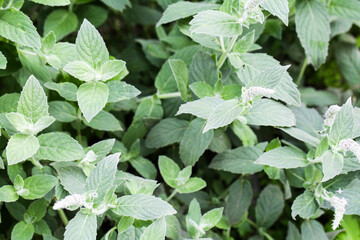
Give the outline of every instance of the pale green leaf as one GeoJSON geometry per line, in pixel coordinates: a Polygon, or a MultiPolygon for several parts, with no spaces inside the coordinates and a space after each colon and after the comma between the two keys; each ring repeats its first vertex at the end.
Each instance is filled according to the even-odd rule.
{"type": "Polygon", "coordinates": [[[17,163],[22,162],[31,157],[37,152],[40,146],[39,141],[35,136],[31,135],[19,134],[20,133],[13,135],[8,142],[6,149],[6,153],[7,159],[9,165],[13,165],[17,163]]]}
{"type": "Polygon", "coordinates": [[[310,190],[306,190],[303,194],[299,195],[294,201],[291,207],[291,213],[293,220],[298,215],[302,218],[306,219],[309,218],[315,214],[319,207],[319,206],[315,198],[315,195],[310,190]]]}
{"type": "Polygon", "coordinates": [[[328,240],[328,238],[326,235],[322,225],[318,221],[314,220],[306,220],[308,221],[304,221],[301,225],[301,234],[302,240],[328,240]]]}
{"type": "MultiPolygon", "coordinates": [[[[46,18],[44,24],[44,35],[46,35],[51,31],[53,31],[56,37],[57,42],[72,32],[76,30],[78,23],[78,22],[77,18],[75,14],[64,9],[59,9],[50,13],[46,18]]],[[[61,1],[65,1],[67,0],[63,0],[61,1]]]]}
{"type": "Polygon", "coordinates": [[[108,87],[110,91],[109,94],[108,102],[117,102],[119,101],[133,98],[137,96],[141,93],[138,89],[131,85],[121,81],[114,80],[114,81],[105,82],[108,87]]]}
{"type": "Polygon", "coordinates": [[[210,118],[209,117],[216,107],[225,102],[224,100],[218,97],[206,97],[201,99],[189,102],[186,103],[181,105],[176,115],[187,113],[194,115],[200,118],[206,119],[210,118]]]}
{"type": "Polygon", "coordinates": [[[19,222],[13,227],[11,234],[11,239],[15,240],[19,239],[24,240],[30,240],[33,238],[34,232],[34,227],[33,225],[29,223],[26,223],[23,221],[19,222]]]}
{"type": "Polygon", "coordinates": [[[77,119],[77,115],[75,107],[69,103],[65,101],[51,101],[53,102],[49,102],[49,111],[50,115],[54,117],[57,121],[62,122],[71,122],[77,119]]]}
{"type": "Polygon", "coordinates": [[[66,226],[66,230],[64,234],[64,240],[96,240],[97,230],[97,219],[96,215],[91,213],[89,214],[84,214],[79,211],[75,216],[74,218],[70,220],[68,225],[66,226]]]}
{"type": "Polygon", "coordinates": [[[63,70],[79,80],[87,82],[91,81],[100,80],[101,78],[101,73],[97,73],[95,69],[86,62],[82,61],[73,61],[75,62],[71,62],[66,65],[65,65],[63,70]]]}
{"type": "Polygon", "coordinates": [[[201,217],[199,225],[202,230],[207,231],[214,227],[218,222],[221,219],[223,211],[223,208],[216,208],[207,212],[201,217]]]}
{"type": "Polygon", "coordinates": [[[159,156],[158,166],[162,177],[166,183],[168,185],[173,188],[176,188],[177,186],[176,177],[177,179],[179,172],[180,174],[180,169],[178,165],[171,159],[165,156],[159,156]]]}
{"type": "Polygon", "coordinates": [[[140,240],[165,240],[166,230],[166,224],[165,217],[161,217],[161,218],[155,221],[145,229],[143,233],[140,238],[140,240]]]}
{"type": "Polygon", "coordinates": [[[6,58],[2,52],[0,52],[0,69],[6,69],[7,65],[7,63],[8,63],[6,58]]]}
{"type": "Polygon", "coordinates": [[[67,100],[72,101],[77,101],[76,93],[77,91],[77,87],[75,84],[68,82],[57,83],[51,82],[47,82],[46,84],[45,82],[45,87],[49,89],[53,90],[59,93],[60,97],[61,96],[67,100]]]}
{"type": "Polygon", "coordinates": [[[360,2],[357,0],[331,0],[329,6],[328,4],[327,8],[330,14],[334,15],[340,18],[344,18],[356,21],[360,21],[360,13],[359,15],[360,7],[360,2]]]}
{"type": "Polygon", "coordinates": [[[123,130],[123,129],[118,119],[112,114],[108,112],[104,111],[100,111],[95,117],[94,116],[90,122],[85,122],[86,125],[94,129],[100,130],[103,131],[119,131],[123,130]]]}
{"type": "Polygon", "coordinates": [[[41,198],[51,190],[57,183],[57,178],[51,175],[43,174],[37,174],[25,179],[24,184],[24,189],[28,189],[29,193],[26,195],[22,195],[22,197],[29,200],[41,198]]]}
{"type": "Polygon", "coordinates": [[[340,154],[335,152],[329,151],[327,151],[323,154],[322,159],[322,170],[324,174],[322,181],[323,182],[328,181],[328,180],[333,178],[338,175],[341,174],[344,164],[344,157],[340,154]]]}
{"type": "MultiPolygon", "coordinates": [[[[207,184],[206,183],[203,179],[195,177],[194,177],[192,178],[191,178],[184,184],[176,188],[176,190],[180,193],[184,194],[191,193],[199,191],[204,188],[205,188],[207,184]]],[[[190,167],[189,165],[188,167],[190,167]]]]}
{"type": "Polygon", "coordinates": [[[102,81],[106,81],[111,79],[118,75],[125,67],[126,63],[124,61],[120,60],[109,60],[102,64],[101,71],[101,79],[102,81]]]}
{"type": "Polygon", "coordinates": [[[31,0],[31,1],[41,4],[51,6],[65,6],[70,4],[70,0],[31,0]]]}
{"type": "Polygon", "coordinates": [[[187,101],[188,96],[188,92],[189,74],[188,69],[185,63],[180,59],[171,59],[169,60],[168,60],[170,67],[171,70],[176,82],[178,88],[181,94],[182,100],[187,101]]]}
{"type": "Polygon", "coordinates": [[[257,159],[255,163],[258,164],[267,165],[278,168],[287,169],[303,167],[305,167],[308,163],[305,153],[297,149],[290,147],[278,147],[263,154],[257,159]]]}
{"type": "Polygon", "coordinates": [[[285,25],[288,25],[289,6],[288,0],[266,0],[261,3],[261,7],[268,11],[272,14],[278,17],[283,21],[285,25]]]}
{"type": "Polygon", "coordinates": [[[81,194],[86,192],[85,185],[86,187],[86,177],[84,173],[80,167],[71,166],[65,167],[61,167],[61,165],[58,169],[56,166],[56,168],[61,184],[64,188],[67,191],[71,194],[81,194]]]}
{"type": "Polygon", "coordinates": [[[14,187],[10,185],[5,185],[0,188],[0,202],[13,202],[17,201],[19,197],[14,187]]]}

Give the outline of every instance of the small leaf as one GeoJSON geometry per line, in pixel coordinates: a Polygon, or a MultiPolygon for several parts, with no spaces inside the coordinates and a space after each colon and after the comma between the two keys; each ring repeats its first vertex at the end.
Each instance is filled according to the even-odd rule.
{"type": "Polygon", "coordinates": [[[311,191],[307,190],[303,193],[304,194],[299,195],[294,201],[291,207],[291,213],[293,220],[298,215],[302,218],[307,219],[309,218],[315,214],[319,207],[319,206],[315,198],[315,196],[311,191]]]}
{"type": "Polygon", "coordinates": [[[41,198],[46,194],[55,186],[57,182],[57,178],[51,175],[41,174],[37,174],[25,179],[24,184],[24,189],[28,189],[30,193],[25,196],[26,195],[22,195],[22,197],[29,200],[41,198]]]}
{"type": "Polygon", "coordinates": [[[8,142],[6,149],[6,153],[7,159],[9,165],[13,165],[17,163],[22,162],[33,156],[38,150],[40,146],[39,141],[35,136],[31,135],[19,134],[20,133],[13,135],[8,142]]]}
{"type": "Polygon", "coordinates": [[[223,208],[216,208],[209,211],[202,216],[200,220],[199,226],[205,231],[207,231],[214,227],[218,222],[221,219],[223,211],[223,208]]]}
{"type": "Polygon", "coordinates": [[[179,167],[173,160],[165,156],[159,156],[159,160],[158,162],[160,173],[164,180],[170,187],[175,188],[177,187],[176,180],[177,177],[180,172],[180,168],[179,167]]]}
{"type": "Polygon", "coordinates": [[[59,41],[72,32],[75,31],[78,24],[78,22],[77,18],[75,14],[64,9],[59,9],[50,13],[46,18],[44,24],[44,35],[46,35],[50,32],[52,31],[55,35],[56,36],[56,40],[59,41]]]}
{"type": "Polygon", "coordinates": [[[344,157],[340,154],[335,152],[329,151],[327,151],[323,154],[322,159],[322,170],[324,174],[324,178],[320,181],[324,182],[329,180],[340,174],[341,174],[344,164],[344,157]]]}
{"type": "Polygon", "coordinates": [[[0,188],[0,202],[13,202],[17,201],[19,197],[14,187],[10,185],[5,185],[0,188]]]}
{"type": "Polygon", "coordinates": [[[306,220],[308,221],[304,221],[301,225],[301,236],[303,240],[328,240],[328,238],[326,235],[322,225],[318,222],[315,220],[306,220]]]}
{"type": "Polygon", "coordinates": [[[108,102],[117,102],[119,101],[133,98],[137,96],[141,93],[138,89],[131,85],[121,81],[113,80],[115,81],[110,81],[106,82],[106,84],[108,87],[110,91],[109,94],[108,102]]]}
{"type": "Polygon", "coordinates": [[[173,75],[176,81],[177,85],[178,88],[181,94],[182,99],[185,101],[187,101],[188,96],[188,92],[189,74],[188,69],[185,63],[180,59],[170,59],[169,62],[170,67],[173,75]]]}
{"type": "Polygon", "coordinates": [[[26,240],[30,240],[33,238],[34,232],[34,228],[32,224],[26,223],[23,221],[21,221],[16,224],[12,230],[11,235],[11,239],[15,240],[16,239],[26,240]]]}
{"type": "Polygon", "coordinates": [[[68,82],[57,83],[51,82],[46,82],[45,85],[46,88],[53,90],[58,92],[60,96],[61,96],[67,100],[72,101],[77,101],[76,93],[77,91],[77,87],[75,84],[68,82]]]}
{"type": "Polygon", "coordinates": [[[184,194],[191,193],[199,191],[204,188],[205,188],[207,184],[206,183],[203,179],[195,177],[194,177],[192,178],[191,178],[184,184],[176,188],[176,190],[180,193],[184,194]]]}
{"type": "Polygon", "coordinates": [[[258,158],[255,163],[258,164],[268,165],[274,167],[285,169],[303,167],[307,166],[308,162],[306,158],[306,154],[303,152],[297,149],[290,147],[280,147],[269,151],[265,153],[258,158]]]}
{"type": "Polygon", "coordinates": [[[140,240],[165,240],[166,230],[166,226],[165,217],[161,217],[161,218],[155,221],[150,225],[146,228],[142,235],[141,234],[140,240]]]}
{"type": "Polygon", "coordinates": [[[66,226],[66,230],[64,234],[64,240],[96,240],[97,230],[97,219],[95,214],[84,214],[79,211],[75,216],[74,218],[70,220],[68,225],[66,226]]]}

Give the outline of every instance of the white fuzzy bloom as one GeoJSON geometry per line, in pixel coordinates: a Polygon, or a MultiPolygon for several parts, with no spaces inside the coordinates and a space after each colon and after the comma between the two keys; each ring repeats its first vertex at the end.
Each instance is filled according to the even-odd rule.
{"type": "Polygon", "coordinates": [[[359,144],[355,141],[351,139],[342,139],[339,144],[339,148],[345,152],[345,155],[347,151],[351,151],[357,158],[360,162],[360,144],[359,144]]]}
{"type": "Polygon", "coordinates": [[[68,209],[68,208],[73,206],[77,208],[82,206],[87,205],[85,196],[84,196],[80,194],[73,194],[68,196],[56,202],[53,207],[54,210],[65,209],[63,208],[68,209]]]}
{"type": "Polygon", "coordinates": [[[340,198],[336,196],[332,196],[330,200],[331,205],[334,207],[335,214],[334,215],[334,219],[332,225],[333,230],[337,229],[340,224],[341,219],[342,221],[343,216],[345,213],[345,208],[347,204],[347,201],[344,197],[340,198]]]}
{"type": "Polygon", "coordinates": [[[243,102],[248,102],[252,101],[255,97],[260,96],[270,97],[271,95],[275,93],[276,92],[272,89],[265,88],[261,87],[257,87],[255,86],[247,89],[243,88],[243,89],[241,97],[243,102]]]}
{"type": "Polygon", "coordinates": [[[265,0],[249,0],[245,3],[244,7],[245,11],[250,12],[251,12],[263,2],[265,0]]]}
{"type": "Polygon", "coordinates": [[[341,107],[337,105],[333,105],[329,107],[324,116],[325,117],[324,124],[326,126],[327,126],[331,127],[333,124],[336,116],[341,109],[341,107]]]}

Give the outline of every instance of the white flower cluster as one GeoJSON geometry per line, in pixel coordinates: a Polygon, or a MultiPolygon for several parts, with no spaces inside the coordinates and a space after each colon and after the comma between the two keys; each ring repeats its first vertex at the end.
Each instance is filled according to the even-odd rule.
{"type": "Polygon", "coordinates": [[[355,141],[351,139],[342,139],[339,144],[339,148],[345,152],[345,155],[347,151],[351,151],[356,157],[360,162],[360,144],[355,141]]]}
{"type": "Polygon", "coordinates": [[[333,230],[337,229],[340,224],[341,219],[342,221],[343,216],[345,213],[345,208],[347,204],[347,200],[345,198],[341,197],[333,196],[330,201],[331,204],[334,208],[335,213],[334,215],[334,219],[332,225],[333,230]]]}
{"type": "Polygon", "coordinates": [[[74,207],[78,208],[79,207],[85,206],[87,205],[85,196],[80,194],[73,194],[68,196],[56,202],[53,207],[54,210],[65,209],[69,209],[70,207],[74,207]]]}
{"type": "Polygon", "coordinates": [[[336,116],[341,109],[341,107],[337,105],[333,105],[329,107],[324,116],[325,117],[324,124],[326,126],[327,126],[331,127],[333,124],[336,116]]]}
{"type": "Polygon", "coordinates": [[[276,92],[272,89],[265,88],[261,87],[257,87],[255,86],[247,89],[243,88],[242,94],[241,96],[242,100],[244,103],[252,101],[255,97],[260,96],[270,97],[271,95],[275,93],[276,92]]]}
{"type": "Polygon", "coordinates": [[[245,3],[244,8],[246,12],[251,12],[263,2],[265,0],[249,0],[245,3]]]}

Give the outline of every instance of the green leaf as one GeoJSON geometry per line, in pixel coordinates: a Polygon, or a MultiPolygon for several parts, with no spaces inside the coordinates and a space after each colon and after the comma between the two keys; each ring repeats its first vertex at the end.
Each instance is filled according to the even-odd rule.
{"type": "Polygon", "coordinates": [[[211,55],[205,52],[198,52],[193,58],[189,68],[189,83],[202,82],[204,82],[210,85],[210,86],[214,86],[215,84],[218,80],[218,72],[215,61],[213,59],[211,55]]]}
{"type": "Polygon", "coordinates": [[[322,170],[324,174],[322,181],[323,182],[333,178],[338,175],[341,174],[344,164],[344,158],[341,154],[334,152],[331,151],[327,151],[323,154],[322,159],[322,170]]]}
{"type": "Polygon", "coordinates": [[[153,163],[149,160],[140,156],[135,157],[137,158],[131,160],[130,163],[133,168],[135,168],[138,173],[143,177],[147,179],[156,179],[157,172],[156,168],[153,163]]]}
{"type": "Polygon", "coordinates": [[[283,105],[279,103],[269,99],[260,99],[254,103],[252,108],[247,112],[245,116],[248,121],[248,124],[252,125],[267,126],[277,126],[290,127],[295,125],[295,117],[291,110],[283,105]]]}
{"type": "Polygon", "coordinates": [[[305,0],[303,1],[296,1],[295,9],[296,9],[295,19],[296,27],[296,31],[300,40],[301,44],[305,50],[305,52],[309,62],[317,69],[326,61],[327,54],[330,37],[330,23],[329,18],[326,7],[322,2],[315,0],[305,0]]]}
{"type": "Polygon", "coordinates": [[[77,98],[79,106],[81,110],[84,115],[85,119],[89,122],[103,109],[107,102],[109,94],[109,89],[105,83],[99,82],[88,82],[83,84],[82,84],[77,91],[77,98]]]}
{"type": "Polygon", "coordinates": [[[263,154],[254,162],[257,164],[268,165],[273,167],[285,169],[304,167],[308,165],[308,162],[305,153],[297,149],[290,147],[278,147],[263,154]]]}
{"type": "Polygon", "coordinates": [[[315,194],[308,190],[306,190],[303,194],[299,195],[294,201],[291,207],[291,214],[293,219],[295,219],[298,214],[301,218],[307,219],[314,215],[318,209],[320,207],[319,206],[315,198],[315,194]]]}
{"type": "Polygon", "coordinates": [[[31,0],[31,1],[45,5],[52,6],[65,6],[70,4],[70,0],[31,0]]]}
{"type": "Polygon", "coordinates": [[[141,93],[138,89],[131,85],[124,82],[115,80],[116,81],[110,81],[106,83],[110,91],[109,94],[108,102],[117,102],[119,101],[133,98],[137,96],[141,93]]]}
{"type": "Polygon", "coordinates": [[[101,73],[97,73],[95,69],[90,65],[86,62],[82,61],[73,61],[64,66],[63,70],[79,80],[87,82],[92,81],[96,81],[101,79],[101,73]]]}
{"type": "Polygon", "coordinates": [[[214,95],[214,91],[212,87],[208,84],[204,82],[194,82],[189,86],[191,90],[196,96],[200,98],[209,97],[213,97],[214,95]]]}
{"type": "Polygon", "coordinates": [[[199,225],[202,230],[203,228],[203,231],[207,231],[214,227],[220,220],[222,216],[223,210],[223,208],[216,208],[207,212],[201,217],[199,225]]]}
{"type": "Polygon", "coordinates": [[[8,63],[6,58],[2,52],[0,52],[0,69],[6,69],[7,65],[7,63],[8,63]]]}
{"type": "Polygon", "coordinates": [[[284,199],[283,194],[280,188],[276,185],[271,184],[264,188],[264,190],[260,193],[255,209],[256,221],[259,227],[269,228],[274,224],[281,214],[284,207],[284,199]]]}
{"type": "Polygon", "coordinates": [[[328,238],[326,235],[322,225],[318,222],[315,220],[306,220],[308,221],[304,221],[301,225],[301,236],[303,240],[328,240],[328,238]]]}
{"type": "Polygon", "coordinates": [[[92,171],[87,179],[86,184],[86,191],[95,191],[98,195],[95,201],[99,203],[101,202],[110,188],[112,187],[115,180],[115,176],[120,156],[120,153],[116,153],[108,156],[100,161],[92,171]]]}
{"type": "Polygon", "coordinates": [[[9,165],[13,165],[17,163],[22,162],[33,156],[38,150],[40,146],[39,141],[35,136],[22,134],[16,133],[18,134],[13,135],[8,142],[6,149],[6,153],[7,159],[9,165]]]}
{"type": "Polygon", "coordinates": [[[225,102],[224,100],[218,97],[204,97],[206,98],[201,98],[201,99],[186,103],[181,105],[176,115],[187,113],[194,115],[200,118],[206,119],[210,118],[209,117],[216,107],[225,102]]]}
{"type": "Polygon", "coordinates": [[[11,239],[15,240],[16,239],[26,240],[30,240],[33,238],[34,232],[34,228],[32,224],[26,223],[23,221],[21,221],[16,224],[12,230],[11,235],[11,239]]]}
{"type": "Polygon", "coordinates": [[[59,93],[59,95],[67,100],[72,101],[77,101],[76,93],[77,91],[77,87],[75,84],[68,82],[57,83],[51,82],[47,82],[46,84],[45,82],[45,87],[49,89],[53,90],[59,93]]]}
{"type": "Polygon", "coordinates": [[[84,156],[84,152],[82,147],[77,141],[67,134],[62,132],[50,132],[52,133],[41,134],[38,138],[40,144],[40,148],[36,154],[36,158],[41,159],[55,161],[72,161],[82,159],[84,156]]]}
{"type": "Polygon", "coordinates": [[[275,88],[282,79],[286,73],[286,71],[288,68],[288,66],[276,66],[278,67],[268,68],[262,71],[251,80],[246,86],[247,88],[252,86],[256,86],[261,87],[272,89],[275,88]]]}
{"type": "Polygon", "coordinates": [[[108,140],[103,140],[96,143],[87,148],[86,148],[85,152],[93,151],[99,158],[99,156],[102,158],[106,156],[106,155],[110,153],[113,148],[115,143],[115,139],[106,139],[108,140]]]}
{"type": "Polygon", "coordinates": [[[57,121],[62,122],[71,122],[77,119],[77,115],[75,107],[69,103],[65,101],[51,101],[53,102],[49,102],[49,111],[50,115],[54,117],[57,121]]]}
{"type": "Polygon", "coordinates": [[[146,228],[142,235],[141,234],[140,240],[165,240],[166,230],[166,226],[165,217],[161,217],[161,218],[155,221],[150,225],[146,228]]]}
{"type": "Polygon", "coordinates": [[[38,121],[41,117],[50,115],[48,113],[47,97],[38,80],[34,76],[30,76],[26,82],[23,88],[18,104],[17,112],[22,114],[34,123],[38,121]]]}
{"type": "Polygon", "coordinates": [[[187,101],[188,96],[188,92],[189,74],[188,69],[185,63],[180,59],[170,59],[169,62],[170,68],[175,79],[177,84],[177,86],[181,94],[182,99],[185,101],[187,101]]]}
{"type": "Polygon", "coordinates": [[[70,220],[68,225],[66,226],[66,230],[64,234],[64,240],[94,240],[96,239],[97,231],[97,219],[96,215],[91,213],[89,214],[84,214],[79,211],[75,216],[74,218],[70,220]]]}
{"type": "Polygon", "coordinates": [[[62,167],[56,168],[61,184],[64,188],[66,190],[71,194],[80,194],[85,193],[86,179],[86,177],[84,173],[80,167],[69,166],[67,167],[62,167]]]}
{"type": "Polygon", "coordinates": [[[199,191],[204,188],[205,188],[207,184],[206,183],[203,179],[195,177],[191,178],[184,184],[176,188],[177,192],[181,193],[182,194],[186,194],[195,192],[199,191]]]}
{"type": "Polygon", "coordinates": [[[30,200],[41,198],[51,190],[57,183],[57,178],[51,175],[41,174],[37,174],[35,175],[25,179],[24,184],[24,189],[28,189],[29,190],[29,194],[25,196],[26,195],[22,195],[23,198],[30,200]]]}
{"type": "Polygon", "coordinates": [[[61,40],[63,38],[77,29],[78,22],[77,18],[75,14],[64,9],[57,9],[59,10],[52,11],[46,18],[44,24],[44,35],[47,35],[50,31],[54,32],[57,41],[61,40]]]}
{"type": "Polygon", "coordinates": [[[184,134],[183,138],[180,143],[180,149],[179,151],[181,160],[183,161],[185,165],[194,165],[210,144],[214,134],[212,130],[202,134],[205,124],[204,120],[200,119],[194,119],[189,125],[184,134]]]}
{"type": "Polygon", "coordinates": [[[112,211],[117,214],[122,216],[126,216],[133,217],[140,220],[148,220],[157,219],[163,216],[171,215],[176,214],[175,209],[168,203],[156,197],[143,194],[136,194],[134,195],[122,196],[116,200],[116,207],[112,211]]]}
{"type": "Polygon", "coordinates": [[[101,79],[102,81],[106,81],[111,79],[118,75],[121,71],[122,72],[125,67],[126,63],[124,61],[120,60],[109,60],[104,63],[103,64],[101,68],[101,79]]]}
{"type": "Polygon", "coordinates": [[[211,129],[214,129],[229,125],[231,123],[240,116],[244,109],[239,103],[240,102],[236,99],[232,99],[232,100],[225,101],[222,103],[216,106],[216,107],[211,113],[208,118],[205,126],[203,132],[204,133],[211,129]]]}
{"type": "Polygon", "coordinates": [[[0,188],[0,202],[13,202],[17,201],[19,197],[14,187],[10,185],[5,185],[0,188]]]}
{"type": "Polygon", "coordinates": [[[123,129],[120,123],[116,117],[112,114],[108,112],[101,110],[95,117],[94,116],[90,122],[85,122],[86,125],[94,129],[100,130],[103,131],[119,131],[123,130],[123,129]]]}
{"type": "Polygon", "coordinates": [[[159,148],[167,146],[171,144],[176,143],[181,141],[187,128],[189,124],[187,121],[181,120],[174,118],[168,118],[162,120],[151,129],[146,138],[146,146],[149,148],[159,148]]]}
{"type": "Polygon", "coordinates": [[[24,14],[23,12],[19,11],[13,11],[9,10],[4,10],[0,12],[0,35],[5,38],[24,46],[37,48],[41,48],[41,42],[40,37],[35,28],[29,17],[24,14]]]}
{"type": "Polygon", "coordinates": [[[130,2],[129,1],[129,0],[118,1],[116,0],[101,0],[102,2],[111,8],[113,8],[115,10],[122,12],[125,8],[127,6],[131,6],[130,2]]]}
{"type": "Polygon", "coordinates": [[[332,0],[328,6],[327,7],[329,13],[336,16],[340,18],[351,19],[349,20],[359,21],[360,19],[359,13],[360,9],[360,2],[357,0],[345,0],[347,1],[341,0],[332,0]]]}
{"type": "Polygon", "coordinates": [[[288,24],[289,6],[287,5],[289,4],[287,0],[266,0],[261,3],[261,7],[268,11],[273,15],[277,16],[278,17],[283,21],[285,25],[289,25],[288,24]]]}
{"type": "Polygon", "coordinates": [[[301,240],[301,236],[299,231],[295,225],[291,222],[289,220],[288,225],[288,229],[287,233],[286,240],[301,240]]]}
{"type": "Polygon", "coordinates": [[[206,34],[212,36],[231,37],[240,35],[242,32],[242,28],[238,21],[236,17],[231,15],[224,12],[217,11],[213,10],[206,10],[200,12],[194,16],[193,20],[191,20],[190,25],[190,32],[198,34],[206,34]]]}
{"type": "Polygon", "coordinates": [[[173,4],[169,5],[165,11],[164,10],[163,15],[159,21],[158,20],[157,26],[181,19],[184,18],[191,16],[201,11],[206,10],[216,9],[220,6],[216,4],[202,3],[196,3],[184,1],[180,1],[173,4]]]}
{"type": "Polygon", "coordinates": [[[251,46],[254,42],[255,38],[255,31],[252,31],[243,36],[240,40],[238,40],[234,46],[233,51],[242,54],[248,51],[251,46]]]}
{"type": "Polygon", "coordinates": [[[212,140],[208,148],[210,150],[217,153],[221,153],[227,150],[231,149],[231,143],[230,139],[227,135],[226,132],[220,129],[216,129],[218,130],[214,130],[214,135],[212,140]]]}
{"type": "Polygon", "coordinates": [[[17,111],[18,102],[20,95],[21,94],[15,93],[11,93],[9,94],[5,94],[0,97],[0,113],[4,113],[15,112],[17,111]]]}
{"type": "Polygon", "coordinates": [[[48,204],[48,202],[43,198],[32,202],[29,206],[27,212],[28,215],[35,218],[35,220],[33,221],[37,222],[41,220],[45,215],[47,210],[48,204]]]}
{"type": "Polygon", "coordinates": [[[21,114],[16,112],[6,113],[6,117],[11,124],[15,127],[15,129],[21,133],[26,134],[32,134],[32,130],[34,125],[27,120],[24,115],[21,114]]]}
{"type": "Polygon", "coordinates": [[[100,34],[92,24],[85,19],[84,20],[77,35],[76,42],[76,50],[80,58],[91,65],[93,68],[97,65],[99,61],[103,62],[103,63],[109,60],[109,54],[104,42],[100,34]]]}
{"type": "Polygon", "coordinates": [[[354,127],[354,119],[353,108],[351,102],[351,98],[349,98],[346,103],[342,106],[340,111],[339,112],[336,116],[333,124],[330,131],[329,136],[329,143],[334,146],[336,146],[342,139],[351,138],[352,138],[353,131],[354,127]]]}
{"type": "Polygon", "coordinates": [[[176,178],[177,178],[180,172],[180,169],[178,165],[171,159],[165,156],[159,156],[158,166],[162,177],[166,183],[168,185],[173,188],[176,188],[177,186],[176,178]]]}
{"type": "Polygon", "coordinates": [[[254,163],[257,158],[263,153],[255,147],[248,146],[246,147],[239,147],[235,149],[225,151],[222,153],[214,157],[209,166],[210,168],[218,170],[226,171],[237,174],[250,174],[261,171],[263,168],[263,166],[254,163]]]}
{"type": "Polygon", "coordinates": [[[236,181],[231,185],[229,189],[229,193],[228,197],[226,201],[225,210],[225,215],[230,225],[233,226],[239,223],[246,213],[251,203],[252,198],[253,194],[251,185],[249,181],[245,180],[239,180],[237,181],[236,181]]]}
{"type": "Polygon", "coordinates": [[[343,44],[337,46],[335,53],[337,63],[342,74],[350,85],[356,89],[359,85],[360,71],[358,70],[360,66],[360,53],[358,49],[355,45],[343,44]]]}

